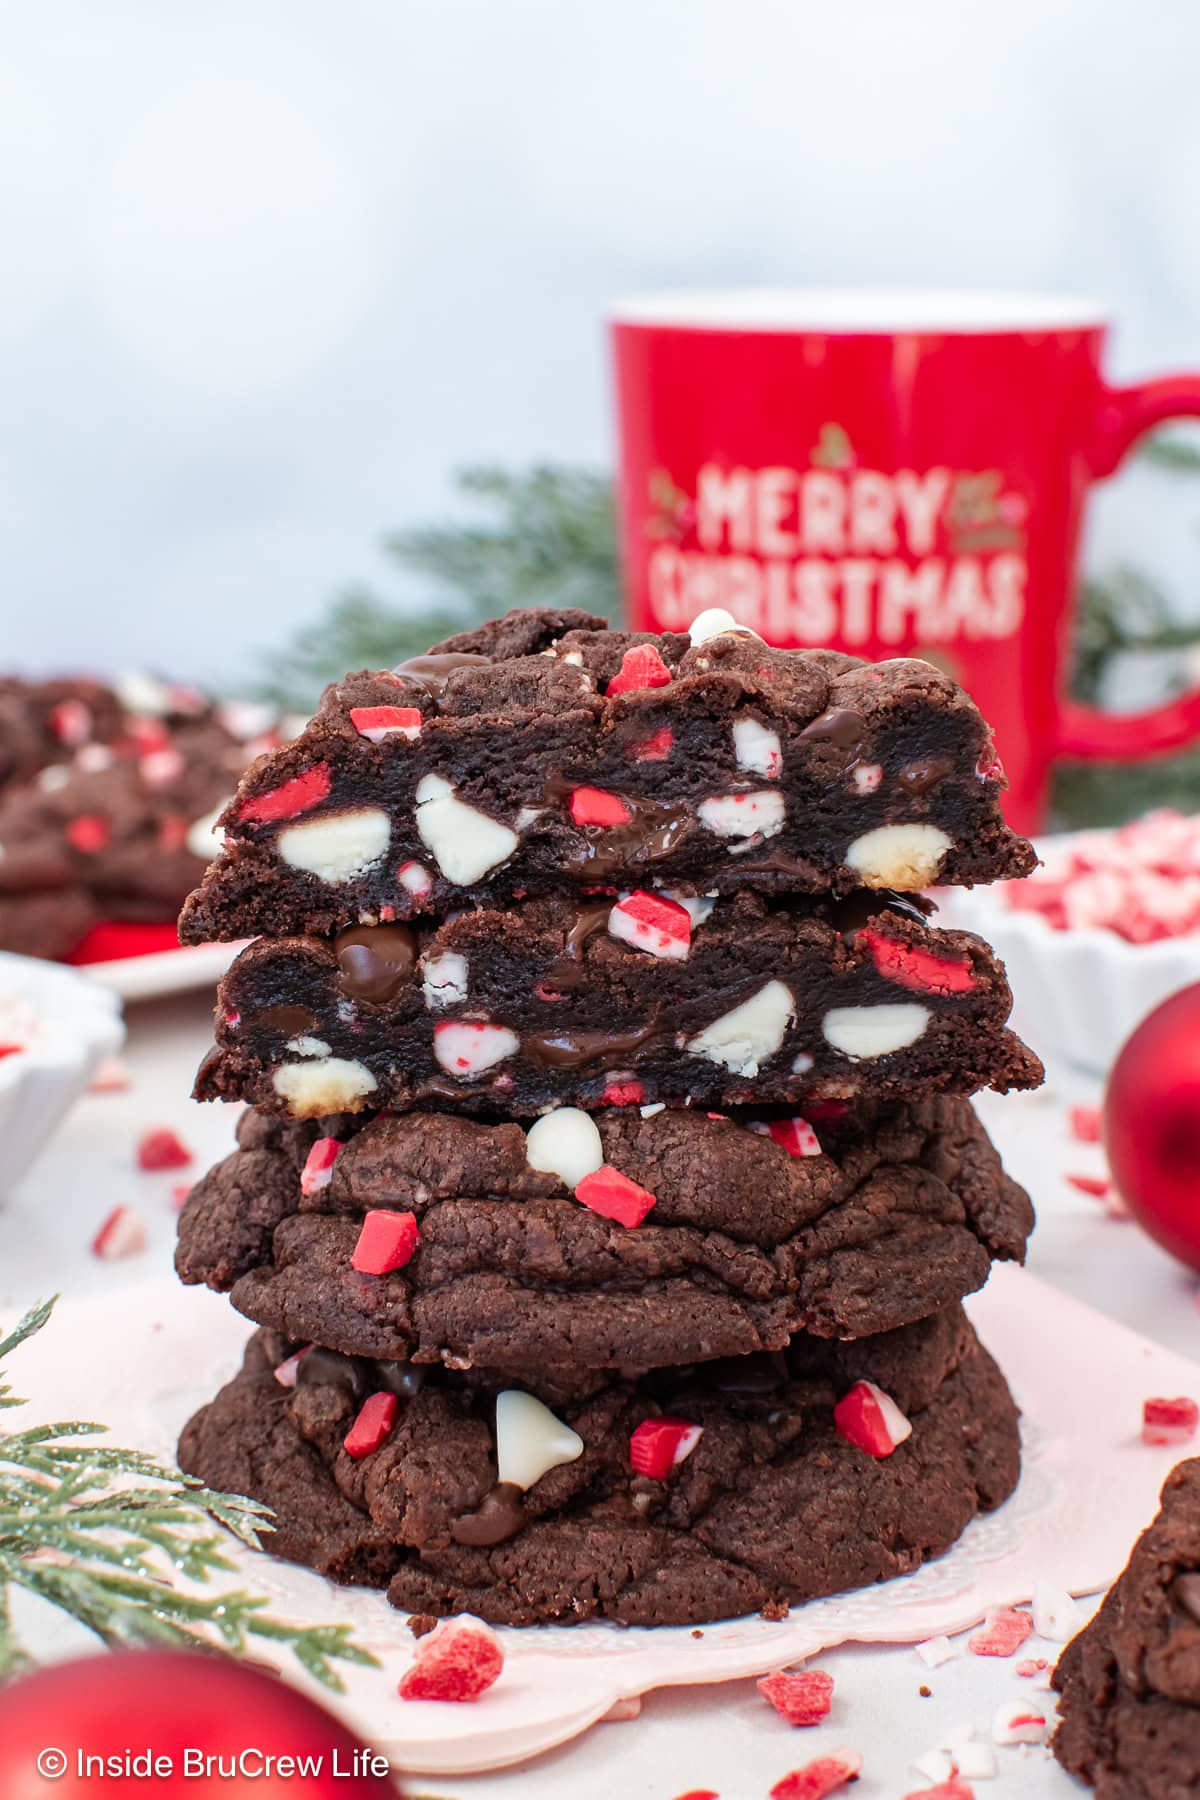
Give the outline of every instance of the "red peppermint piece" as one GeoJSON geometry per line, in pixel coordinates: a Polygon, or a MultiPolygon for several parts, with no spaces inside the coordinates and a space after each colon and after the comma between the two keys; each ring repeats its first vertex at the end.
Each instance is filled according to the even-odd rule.
{"type": "Polygon", "coordinates": [[[606,692],[609,698],[631,690],[663,687],[671,682],[671,674],[656,647],[644,644],[631,647],[624,652],[619,672],[609,682],[606,692]]]}
{"type": "Polygon", "coordinates": [[[834,1408],[834,1423],[839,1434],[854,1446],[877,1458],[887,1457],[912,1433],[911,1423],[888,1394],[875,1384],[867,1381],[858,1381],[834,1408]]]}
{"type": "Polygon", "coordinates": [[[136,1156],[138,1167],[147,1172],[186,1167],[193,1161],[193,1154],[183,1143],[175,1132],[169,1128],[159,1128],[145,1133],[138,1142],[136,1156]]]}
{"type": "Polygon", "coordinates": [[[575,1189],[575,1196],[583,1204],[603,1217],[610,1218],[629,1228],[638,1226],[657,1202],[654,1195],[606,1163],[599,1169],[585,1176],[575,1189]]]}
{"type": "Polygon", "coordinates": [[[1109,1193],[1112,1183],[1108,1176],[1097,1176],[1081,1173],[1066,1173],[1065,1179],[1069,1185],[1090,1196],[1103,1199],[1109,1193]]]}
{"type": "Polygon", "coordinates": [[[160,788],[168,786],[184,774],[186,765],[182,754],[173,747],[169,746],[143,755],[139,760],[139,772],[146,785],[152,788],[160,788]]]}
{"type": "Polygon", "coordinates": [[[423,719],[419,709],[393,706],[351,708],[349,717],[357,732],[376,744],[391,735],[402,735],[411,741],[420,735],[423,719]]]}
{"type": "Polygon", "coordinates": [[[1033,1618],[1028,1612],[1014,1608],[1000,1608],[988,1615],[982,1628],[968,1640],[968,1648],[974,1655],[1006,1658],[1012,1656],[1033,1630],[1033,1618]]]}
{"type": "Polygon", "coordinates": [[[50,708],[49,719],[53,733],[62,744],[69,747],[77,747],[90,739],[92,728],[92,715],[90,709],[78,699],[68,698],[50,708]]]}
{"type": "Polygon", "coordinates": [[[602,1096],[603,1103],[607,1106],[615,1106],[640,1105],[645,1099],[645,1090],[643,1084],[635,1080],[611,1083],[604,1089],[602,1096]]]}
{"type": "Polygon", "coordinates": [[[331,790],[331,771],[328,762],[320,762],[265,794],[249,797],[239,804],[237,815],[240,820],[251,822],[273,822],[292,818],[312,808],[327,798],[331,790]]]}
{"type": "Polygon", "coordinates": [[[65,835],[69,843],[78,851],[85,854],[94,854],[104,849],[111,839],[111,826],[109,820],[101,815],[82,815],[68,822],[65,828],[65,835]]]}
{"type": "Polygon", "coordinates": [[[366,1213],[351,1260],[352,1267],[360,1273],[382,1275],[404,1266],[411,1260],[419,1241],[419,1230],[414,1213],[376,1209],[366,1213]]]}
{"type": "Polygon", "coordinates": [[[1031,1658],[1022,1660],[1015,1667],[1015,1672],[1018,1677],[1025,1678],[1031,1678],[1045,1670],[1049,1666],[1046,1658],[1031,1658]]]}
{"type": "Polygon", "coordinates": [[[112,1260],[140,1253],[146,1249],[148,1240],[145,1224],[140,1214],[127,1205],[119,1205],[108,1216],[100,1227],[91,1244],[92,1253],[100,1259],[112,1260]]]}
{"type": "Polygon", "coordinates": [[[909,1793],[903,1800],[975,1800],[975,1790],[960,1776],[953,1774],[945,1781],[930,1787],[926,1787],[909,1793]]]}
{"type": "Polygon", "coordinates": [[[161,720],[150,716],[135,716],[127,719],[125,725],[125,736],[139,755],[150,754],[170,746],[170,734],[161,720]]]}
{"type": "Polygon", "coordinates": [[[179,815],[171,814],[164,817],[160,822],[158,830],[158,848],[167,853],[173,853],[184,847],[190,828],[188,820],[179,815]]]}
{"type": "Polygon", "coordinates": [[[846,1747],[842,1747],[786,1775],[770,1789],[769,1800],[821,1800],[857,1779],[861,1771],[863,1759],[860,1753],[846,1747]]]}
{"type": "Polygon", "coordinates": [[[188,1183],[173,1184],[171,1191],[172,1203],[177,1211],[182,1209],[192,1191],[192,1186],[188,1183]]]}
{"type": "Polygon", "coordinates": [[[1069,1113],[1069,1123],[1072,1136],[1079,1142],[1094,1143],[1100,1142],[1102,1137],[1102,1124],[1100,1108],[1080,1105],[1071,1107],[1069,1113]]]}
{"type": "Polygon", "coordinates": [[[663,727],[647,738],[631,745],[628,753],[631,759],[638,762],[667,760],[675,740],[673,732],[669,727],[663,727]]]}
{"type": "Polygon", "coordinates": [[[865,928],[857,932],[855,941],[869,948],[879,974],[912,991],[941,994],[964,993],[976,987],[976,979],[968,959],[947,958],[935,955],[921,948],[904,944],[873,930],[865,928]]]}
{"type": "Polygon", "coordinates": [[[849,1109],[847,1102],[839,1100],[807,1101],[806,1103],[808,1121],[826,1122],[840,1119],[846,1115],[849,1109]]]}
{"type": "Polygon", "coordinates": [[[806,1157],[822,1154],[821,1147],[811,1124],[801,1116],[789,1119],[769,1121],[766,1132],[772,1140],[783,1148],[793,1157],[806,1157]]]}
{"type": "Polygon", "coordinates": [[[757,1681],[758,1690],[777,1712],[793,1726],[808,1727],[817,1725],[831,1710],[835,1679],[827,1673],[816,1669],[794,1672],[775,1670],[757,1681]]]}
{"type": "Polygon", "coordinates": [[[700,1790],[694,1789],[676,1797],[676,1800],[721,1800],[716,1790],[706,1789],[700,1790]]]}
{"type": "Polygon", "coordinates": [[[643,890],[636,890],[616,903],[609,914],[607,929],[613,937],[660,958],[683,960],[689,955],[692,917],[685,907],[668,897],[643,890]]]}
{"type": "Polygon", "coordinates": [[[370,1395],[363,1404],[343,1443],[344,1450],[352,1460],[362,1460],[377,1451],[386,1440],[394,1427],[399,1409],[399,1400],[395,1394],[381,1391],[370,1395]]]}
{"type": "Polygon", "coordinates": [[[8,1056],[21,1053],[25,1049],[25,1045],[21,1043],[11,1042],[0,1042],[0,1060],[8,1056]]]}
{"type": "Polygon", "coordinates": [[[1172,1398],[1153,1397],[1144,1400],[1143,1407],[1142,1439],[1145,1444],[1159,1446],[1189,1442],[1195,1433],[1200,1416],[1200,1411],[1195,1400],[1185,1397],[1172,1398]]]}
{"type": "Polygon", "coordinates": [[[631,1435],[629,1447],[630,1462],[637,1474],[655,1479],[663,1479],[693,1451],[703,1434],[703,1427],[689,1421],[669,1416],[662,1416],[643,1420],[631,1435]]]}
{"type": "Polygon", "coordinates": [[[570,810],[573,821],[581,826],[613,827],[628,823],[632,816],[631,808],[618,796],[593,787],[584,786],[573,790],[570,799],[570,810]]]}
{"type": "Polygon", "coordinates": [[[454,1702],[473,1702],[492,1686],[502,1671],[504,1658],[499,1641],[488,1627],[475,1620],[445,1620],[418,1641],[413,1663],[399,1682],[399,1694],[402,1699],[454,1702]]]}
{"type": "Polygon", "coordinates": [[[339,1140],[331,1137],[324,1137],[315,1141],[308,1153],[300,1178],[300,1191],[303,1196],[309,1196],[329,1186],[332,1179],[333,1166],[343,1146],[339,1140]]]}

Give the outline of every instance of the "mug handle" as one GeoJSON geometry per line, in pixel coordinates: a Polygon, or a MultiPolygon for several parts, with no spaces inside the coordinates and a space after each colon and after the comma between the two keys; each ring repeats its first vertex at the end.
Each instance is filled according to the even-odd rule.
{"type": "MultiPolygon", "coordinates": [[[[1111,714],[1067,700],[1060,704],[1055,754],[1067,758],[1142,761],[1200,740],[1200,692],[1199,688],[1155,708],[1135,714],[1111,714]]],[[[1113,474],[1137,438],[1169,418],[1200,416],[1200,375],[1176,374],[1128,387],[1103,389],[1088,460],[1093,477],[1100,480],[1113,474]]]]}

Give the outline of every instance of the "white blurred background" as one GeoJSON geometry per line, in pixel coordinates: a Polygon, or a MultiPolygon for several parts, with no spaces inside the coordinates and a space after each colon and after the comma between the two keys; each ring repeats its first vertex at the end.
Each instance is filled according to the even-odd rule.
{"type": "MultiPolygon", "coordinates": [[[[452,469],[468,461],[612,460],[602,321],[611,298],[649,286],[749,283],[910,283],[1040,288],[1100,297],[1118,324],[1110,363],[1118,377],[1200,363],[1200,118],[1195,105],[1200,9],[1174,0],[1011,0],[1001,9],[948,0],[601,0],[588,7],[556,0],[208,0],[194,7],[151,0],[12,0],[0,6],[0,547],[4,667],[116,669],[133,661],[232,686],[251,653],[285,638],[356,577],[399,591],[375,548],[383,530],[453,513],[452,469]]],[[[1145,469],[1097,508],[1089,554],[1167,566],[1187,608],[1200,566],[1199,507],[1145,469]]]]}

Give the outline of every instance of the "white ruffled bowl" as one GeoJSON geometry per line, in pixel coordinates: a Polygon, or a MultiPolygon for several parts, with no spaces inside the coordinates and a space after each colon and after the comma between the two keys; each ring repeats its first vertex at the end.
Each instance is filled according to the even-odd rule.
{"type": "MultiPolygon", "coordinates": [[[[1006,966],[1015,999],[1011,1023],[1032,1049],[1048,1061],[1063,1060],[1090,1074],[1104,1076],[1134,1028],[1167,997],[1200,980],[1200,936],[1194,935],[1134,945],[1110,930],[1095,927],[1055,928],[1037,913],[1009,908],[999,887],[939,891],[937,923],[974,932],[991,944],[1006,966]]],[[[1071,842],[1068,834],[1039,844],[1042,853],[1056,851],[1071,842]]]]}
{"type": "Polygon", "coordinates": [[[35,959],[0,952],[0,1042],[19,1042],[23,1047],[0,1058],[0,1200],[21,1179],[104,1058],[119,1051],[126,1033],[117,995],[71,969],[35,959]]]}

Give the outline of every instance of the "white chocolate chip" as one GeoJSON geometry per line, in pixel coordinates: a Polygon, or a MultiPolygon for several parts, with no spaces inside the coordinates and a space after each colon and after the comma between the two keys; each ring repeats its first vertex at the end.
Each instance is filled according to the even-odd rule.
{"type": "Polygon", "coordinates": [[[275,1071],[273,1082],[276,1092],[285,1099],[293,1118],[312,1118],[338,1112],[360,1110],[363,1100],[377,1088],[376,1077],[360,1062],[337,1058],[328,1058],[309,1062],[284,1063],[275,1071]]]}
{"type": "Polygon", "coordinates": [[[172,711],[172,694],[170,689],[159,679],[143,671],[130,671],[118,677],[114,685],[120,705],[126,712],[142,716],[161,717],[172,711]]]}
{"type": "Polygon", "coordinates": [[[709,608],[698,614],[689,627],[688,634],[692,647],[698,647],[716,637],[732,632],[758,639],[760,635],[739,624],[727,610],[719,608],[709,608]]]}
{"type": "Polygon", "coordinates": [[[583,1454],[583,1439],[560,1420],[537,1398],[520,1390],[507,1390],[497,1395],[496,1406],[497,1475],[501,1483],[512,1483],[524,1490],[531,1488],[551,1469],[577,1460],[583,1454]]]}
{"type": "Polygon", "coordinates": [[[740,769],[760,774],[771,779],[778,779],[782,769],[782,751],[778,734],[750,716],[734,720],[732,731],[736,763],[740,769]]]}
{"type": "Polygon", "coordinates": [[[332,1050],[329,1043],[315,1036],[297,1036],[288,1041],[286,1048],[291,1054],[302,1057],[321,1059],[331,1056],[332,1050]]]}
{"type": "Polygon", "coordinates": [[[281,858],[288,866],[311,873],[332,885],[347,882],[367,872],[383,859],[390,841],[391,825],[388,814],[380,808],[365,807],[329,813],[288,826],[279,833],[275,844],[281,858]]]}
{"type": "Polygon", "coordinates": [[[825,1014],[822,1024],[823,1035],[834,1048],[855,1060],[877,1058],[914,1044],[924,1032],[930,1017],[929,1009],[917,1003],[890,1004],[833,1008],[825,1014]]]}
{"type": "Polygon", "coordinates": [[[723,1066],[736,1075],[755,1077],[760,1066],[778,1052],[789,1024],[795,1018],[795,1002],[791,990],[779,981],[770,981],[740,1005],[719,1018],[691,1039],[687,1046],[688,1050],[723,1066]]]}
{"type": "Polygon", "coordinates": [[[526,806],[520,809],[515,822],[517,833],[523,833],[541,817],[546,809],[541,807],[526,806]]]}
{"type": "Polygon", "coordinates": [[[468,963],[464,956],[456,952],[444,952],[437,957],[425,958],[422,963],[423,982],[422,989],[426,1005],[431,1010],[465,1001],[468,990],[468,963]]]}
{"type": "Polygon", "coordinates": [[[587,1175],[601,1169],[605,1160],[600,1134],[592,1117],[580,1109],[561,1107],[540,1117],[531,1127],[526,1137],[526,1156],[530,1167],[538,1171],[554,1173],[572,1192],[587,1175]]]}
{"type": "Polygon", "coordinates": [[[665,1110],[665,1102],[655,1102],[640,1106],[638,1110],[641,1118],[646,1119],[652,1117],[665,1110]]]}
{"type": "Polygon", "coordinates": [[[865,885],[872,888],[890,888],[902,891],[918,890],[934,882],[953,843],[950,837],[938,827],[923,822],[880,826],[856,838],[848,847],[845,858],[847,864],[856,871],[865,885]]]}
{"type": "Polygon", "coordinates": [[[66,765],[52,764],[39,771],[35,779],[38,787],[45,792],[54,792],[65,786],[70,779],[70,770],[66,765]]]}
{"type": "Polygon", "coordinates": [[[802,1051],[796,1054],[791,1065],[791,1069],[794,1074],[804,1074],[810,1071],[814,1065],[814,1058],[810,1053],[802,1051]]]}
{"type": "Polygon", "coordinates": [[[697,927],[707,921],[716,905],[717,894],[691,895],[679,893],[672,889],[662,888],[661,892],[681,906],[689,913],[693,927],[697,927]]]}
{"type": "Polygon", "coordinates": [[[1039,1579],[1033,1593],[1032,1610],[1035,1631],[1041,1637],[1051,1642],[1065,1643],[1076,1633],[1079,1623],[1079,1609],[1071,1595],[1054,1583],[1039,1579]]]}
{"type": "Polygon", "coordinates": [[[520,843],[515,831],[457,798],[453,786],[440,775],[425,774],[416,790],[416,822],[419,835],[431,852],[443,876],[456,885],[472,885],[511,856],[520,843]]]}
{"type": "Polygon", "coordinates": [[[224,832],[218,829],[218,821],[228,804],[227,800],[222,802],[211,811],[193,822],[189,828],[185,840],[187,851],[199,860],[207,862],[219,855],[224,847],[224,832]]]}
{"type": "Polygon", "coordinates": [[[457,1079],[467,1080],[515,1054],[519,1047],[518,1037],[507,1028],[489,1023],[465,1020],[443,1023],[434,1029],[434,1053],[439,1065],[457,1079]]]}
{"type": "Polygon", "coordinates": [[[777,791],[762,790],[747,793],[713,796],[701,802],[696,810],[704,826],[719,837],[728,838],[772,837],[783,828],[785,813],[784,797],[777,791]]]}

